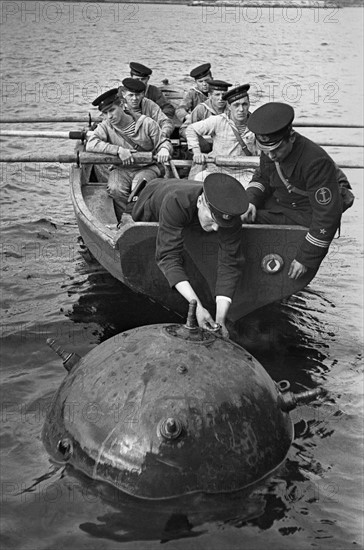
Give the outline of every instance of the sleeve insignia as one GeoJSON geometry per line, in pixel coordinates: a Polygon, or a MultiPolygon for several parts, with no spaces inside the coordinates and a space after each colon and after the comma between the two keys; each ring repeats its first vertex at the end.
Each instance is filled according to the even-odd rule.
{"type": "Polygon", "coordinates": [[[328,205],[332,200],[332,193],[330,189],[326,187],[322,187],[317,190],[315,194],[315,198],[317,203],[324,206],[328,205]]]}

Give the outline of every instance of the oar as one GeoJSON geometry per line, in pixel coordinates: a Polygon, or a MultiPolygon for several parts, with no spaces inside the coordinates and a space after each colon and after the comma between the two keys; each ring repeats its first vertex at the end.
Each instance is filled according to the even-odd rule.
{"type": "MultiPolygon", "coordinates": [[[[259,164],[259,157],[254,156],[248,157],[230,157],[218,156],[216,157],[207,157],[207,163],[211,163],[217,166],[225,167],[244,168],[256,168],[259,164]]],[[[364,167],[363,165],[352,162],[346,160],[339,164],[343,168],[363,169],[364,167]]],[[[180,160],[174,159],[173,161],[176,167],[187,167],[192,165],[192,160],[180,160]]]]}
{"type": "MultiPolygon", "coordinates": [[[[67,123],[71,122],[91,124],[93,122],[101,122],[101,117],[92,117],[90,113],[87,117],[72,116],[66,117],[22,117],[21,119],[13,118],[0,118],[0,123],[12,123],[16,124],[29,123],[67,123]]],[[[332,128],[336,128],[359,129],[364,128],[362,124],[331,123],[303,121],[297,121],[293,123],[293,127],[332,128]]]]}
{"type": "Polygon", "coordinates": [[[0,118],[0,123],[12,123],[16,124],[29,123],[75,123],[91,124],[93,122],[97,122],[101,120],[100,116],[96,117],[91,117],[91,114],[82,117],[78,116],[58,117],[44,117],[40,116],[35,118],[36,117],[22,117],[21,119],[13,118],[0,118]]]}
{"type": "MultiPolygon", "coordinates": [[[[61,154],[57,155],[51,154],[26,154],[3,156],[0,157],[0,162],[17,163],[35,162],[36,163],[56,163],[99,164],[110,164],[121,165],[121,161],[117,156],[95,153],[82,152],[77,154],[61,154]]],[[[240,168],[256,168],[259,163],[259,157],[238,157],[232,158],[220,156],[214,158],[210,158],[209,161],[221,167],[226,166],[240,168]]],[[[153,160],[153,156],[151,152],[132,153],[136,164],[150,164],[153,160]]],[[[345,161],[339,165],[343,168],[363,169],[364,166],[349,161],[345,161]]],[[[180,167],[191,166],[192,162],[187,160],[173,160],[175,166],[180,167]]]]}
{"type": "Polygon", "coordinates": [[[346,143],[326,142],[317,142],[317,144],[323,147],[342,147],[359,148],[363,148],[364,146],[364,144],[346,143]]]}
{"type": "MultiPolygon", "coordinates": [[[[0,130],[0,137],[14,137],[47,138],[85,140],[90,135],[90,131],[61,131],[41,130],[37,131],[31,130],[0,130]]],[[[364,144],[347,143],[319,142],[318,144],[325,147],[351,147],[353,148],[364,147],[364,144]]],[[[171,140],[172,144],[176,146],[180,144],[180,140],[171,140]]]]}
{"type": "Polygon", "coordinates": [[[37,131],[29,130],[0,130],[0,137],[6,136],[19,137],[44,138],[72,139],[79,140],[83,140],[87,137],[88,133],[87,131],[61,131],[41,130],[37,131]]]}
{"type": "MultiPolygon", "coordinates": [[[[0,158],[0,162],[15,163],[24,163],[28,162],[43,163],[58,163],[97,164],[110,164],[121,165],[122,161],[117,156],[98,153],[94,153],[80,152],[82,153],[64,154],[55,155],[51,153],[43,153],[39,154],[35,153],[14,155],[4,156],[3,154],[0,158]]],[[[150,164],[153,160],[153,156],[151,152],[138,152],[132,154],[133,157],[136,164],[150,164]]]]}
{"type": "Polygon", "coordinates": [[[336,123],[314,122],[300,122],[298,121],[293,123],[294,128],[295,127],[310,127],[315,128],[319,127],[320,128],[346,128],[351,129],[364,128],[363,124],[352,124],[336,123]]]}

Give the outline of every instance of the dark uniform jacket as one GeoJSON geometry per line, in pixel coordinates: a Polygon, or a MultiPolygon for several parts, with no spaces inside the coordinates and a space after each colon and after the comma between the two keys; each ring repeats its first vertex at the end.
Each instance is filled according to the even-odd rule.
{"type": "MultiPolygon", "coordinates": [[[[183,253],[184,245],[183,232],[186,227],[196,223],[200,228],[197,212],[197,200],[203,189],[202,183],[190,180],[168,179],[157,179],[148,183],[140,195],[133,209],[132,216],[135,221],[142,221],[159,222],[159,226],[156,244],[156,258],[157,264],[167,279],[171,287],[182,281],[189,280],[183,265],[183,253]]],[[[238,281],[240,277],[244,260],[241,246],[242,234],[240,222],[235,228],[219,228],[218,233],[219,242],[217,276],[215,295],[220,295],[232,298],[238,281]]]]}
{"type": "Polygon", "coordinates": [[[145,97],[155,102],[161,109],[168,118],[173,118],[175,111],[175,109],[173,105],[167,101],[167,99],[159,88],[153,85],[148,85],[145,93],[145,97]]]}
{"type": "Polygon", "coordinates": [[[274,162],[266,155],[262,154],[260,158],[260,166],[256,171],[248,187],[247,192],[250,202],[260,209],[283,214],[294,224],[308,225],[309,230],[300,244],[295,259],[305,266],[314,268],[318,267],[325,256],[336,231],[340,224],[342,209],[342,202],[338,182],[338,171],[343,175],[329,155],[319,146],[296,132],[296,138],[291,153],[280,164],[281,171],[288,183],[306,194],[302,195],[294,190],[289,192],[279,176],[274,162]]]}

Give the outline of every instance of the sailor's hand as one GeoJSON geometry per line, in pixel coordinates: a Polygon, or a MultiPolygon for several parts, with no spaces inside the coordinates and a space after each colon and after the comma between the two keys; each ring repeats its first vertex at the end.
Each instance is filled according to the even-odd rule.
{"type": "Polygon", "coordinates": [[[206,162],[206,155],[200,152],[201,153],[194,153],[193,156],[193,162],[196,164],[205,164],[206,162]]]}
{"type": "Polygon", "coordinates": [[[199,304],[197,306],[196,312],[196,316],[199,327],[207,330],[214,331],[218,329],[219,328],[219,324],[215,322],[208,311],[199,304]]]}
{"type": "Polygon", "coordinates": [[[289,269],[288,276],[292,279],[297,279],[303,275],[307,272],[307,267],[306,267],[302,264],[296,260],[293,260],[291,264],[289,269]]]}
{"type": "Polygon", "coordinates": [[[222,337],[228,339],[229,337],[229,332],[225,324],[221,324],[220,327],[220,333],[222,337]]]}
{"type": "Polygon", "coordinates": [[[241,221],[246,224],[249,223],[254,223],[256,218],[256,207],[254,204],[250,203],[249,204],[248,210],[245,213],[240,216],[241,221]]]}
{"type": "Polygon", "coordinates": [[[118,147],[118,156],[122,162],[122,165],[125,166],[131,165],[134,163],[134,159],[132,155],[132,151],[128,149],[122,147],[118,147]]]}
{"type": "Polygon", "coordinates": [[[156,156],[156,158],[157,162],[162,163],[168,162],[170,159],[171,158],[170,153],[168,149],[162,147],[158,152],[156,156]]]}

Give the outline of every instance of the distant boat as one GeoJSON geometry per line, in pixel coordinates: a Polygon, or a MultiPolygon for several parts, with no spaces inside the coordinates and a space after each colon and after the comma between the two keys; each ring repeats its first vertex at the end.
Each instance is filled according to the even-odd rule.
{"type": "Polygon", "coordinates": [[[289,2],[286,0],[241,0],[243,1],[225,0],[208,1],[200,0],[194,0],[186,5],[194,7],[199,6],[237,7],[241,8],[258,7],[271,7],[294,8],[309,8],[313,9],[322,8],[334,8],[338,9],[342,7],[335,2],[328,0],[294,0],[293,2],[289,2]]]}

